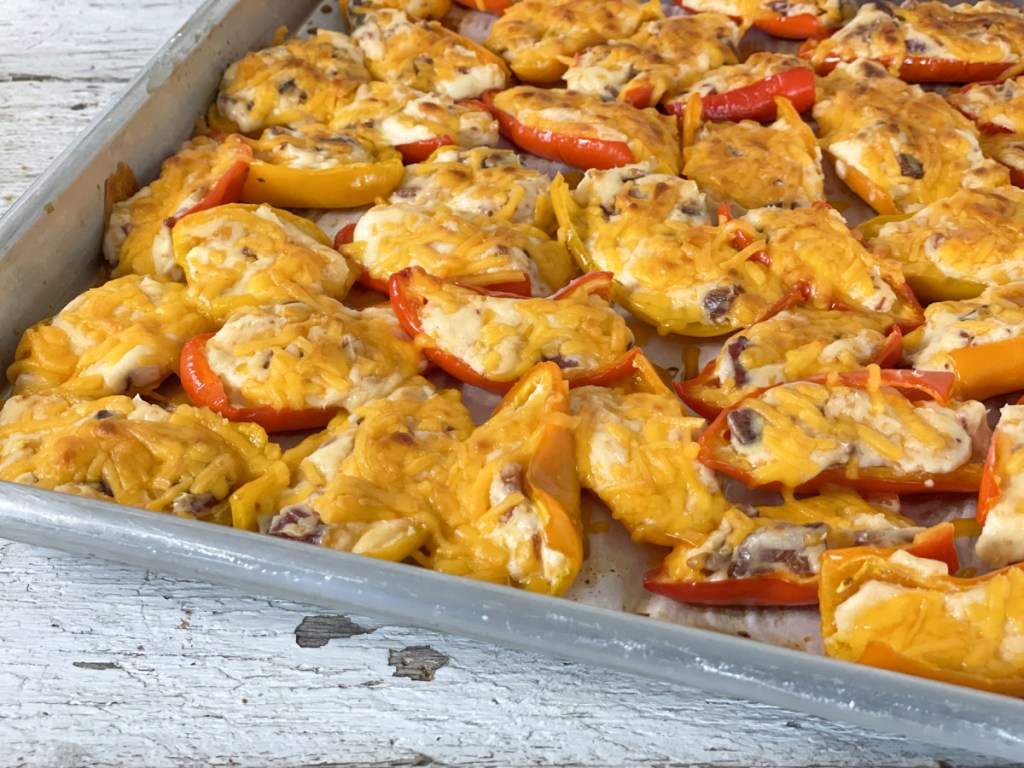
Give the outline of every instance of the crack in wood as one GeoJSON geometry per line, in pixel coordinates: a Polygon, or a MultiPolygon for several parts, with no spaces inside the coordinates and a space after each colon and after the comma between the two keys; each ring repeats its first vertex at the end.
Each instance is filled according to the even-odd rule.
{"type": "Polygon", "coordinates": [[[47,83],[52,82],[70,83],[72,82],[85,83],[108,84],[126,79],[106,76],[102,77],[64,77],[53,75],[30,73],[11,73],[6,75],[0,76],[0,82],[11,82],[15,83],[22,82],[47,83]]]}
{"type": "Polygon", "coordinates": [[[304,648],[317,648],[325,646],[331,639],[345,639],[359,635],[372,633],[374,629],[364,627],[354,622],[345,615],[315,615],[305,617],[296,628],[294,632],[297,645],[304,648]]]}
{"type": "Polygon", "coordinates": [[[73,666],[77,668],[93,670],[107,670],[116,669],[121,670],[123,669],[120,664],[111,662],[96,662],[74,661],[73,666]]]}
{"type": "Polygon", "coordinates": [[[421,681],[432,681],[437,670],[448,664],[450,657],[437,651],[429,646],[422,646],[410,646],[398,651],[393,650],[389,651],[388,665],[395,667],[394,677],[403,677],[421,681]]]}

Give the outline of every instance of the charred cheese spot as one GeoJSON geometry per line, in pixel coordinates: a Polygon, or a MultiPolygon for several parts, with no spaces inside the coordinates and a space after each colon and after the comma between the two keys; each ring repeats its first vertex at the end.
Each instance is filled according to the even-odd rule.
{"type": "Polygon", "coordinates": [[[975,126],[939,96],[886,75],[879,65],[864,60],[851,64],[841,64],[821,82],[821,93],[812,113],[819,124],[822,146],[835,159],[838,176],[845,178],[847,168],[856,171],[890,196],[896,209],[901,212],[917,211],[929,203],[948,197],[962,187],[989,188],[1007,184],[1007,169],[983,156],[975,126]]]}
{"type": "Polygon", "coordinates": [[[524,167],[520,155],[513,151],[484,148],[461,150],[449,148],[438,152],[429,161],[408,166],[402,184],[392,193],[389,202],[427,208],[438,203],[445,205],[454,211],[497,218],[514,223],[531,225],[552,232],[554,218],[549,196],[550,178],[542,173],[524,167]]]}
{"type": "Polygon", "coordinates": [[[942,406],[932,401],[912,402],[888,387],[870,390],[801,382],[782,384],[743,401],[743,407],[757,423],[752,433],[733,433],[729,443],[738,456],[749,465],[751,477],[759,484],[778,483],[791,489],[800,486],[826,470],[838,468],[850,472],[872,467],[889,467],[899,475],[936,475],[950,472],[970,462],[975,454],[975,438],[985,429],[985,407],[976,400],[942,406]]]}
{"type": "Polygon", "coordinates": [[[570,395],[570,410],[579,420],[575,433],[578,469],[582,486],[596,493],[637,542],[671,545],[685,538],[714,529],[728,505],[720,490],[715,474],[697,460],[698,447],[695,438],[705,425],[703,419],[687,417],[675,395],[667,390],[646,392],[587,386],[574,389],[570,395]]]}
{"type": "Polygon", "coordinates": [[[779,118],[768,127],[747,119],[738,123],[708,122],[701,127],[696,142],[685,148],[683,173],[718,201],[731,200],[746,208],[758,208],[770,205],[786,207],[810,206],[812,202],[824,199],[824,179],[821,167],[821,153],[813,133],[788,101],[779,99],[779,118]]]}
{"type": "Polygon", "coordinates": [[[182,345],[191,337],[210,330],[210,322],[186,304],[183,298],[184,286],[164,279],[130,275],[112,280],[77,297],[54,317],[30,328],[22,338],[7,374],[15,394],[37,393],[56,388],[71,396],[95,398],[116,394],[145,392],[154,389],[167,377],[177,372],[182,345]]]}
{"type": "Polygon", "coordinates": [[[662,115],[651,109],[638,110],[628,104],[604,102],[590,95],[557,89],[544,89],[526,86],[521,86],[498,93],[494,99],[495,106],[529,128],[561,134],[583,139],[623,142],[628,146],[636,162],[644,162],[654,158],[667,172],[676,173],[679,165],[679,142],[674,118],[662,115]]]}
{"type": "Polygon", "coordinates": [[[970,281],[980,286],[1000,284],[1024,279],[1024,191],[1008,185],[991,190],[961,189],[947,198],[933,202],[905,220],[890,222],[881,227],[871,246],[879,253],[900,262],[909,280],[936,271],[945,277],[970,281]]]}
{"type": "Polygon", "coordinates": [[[384,280],[405,267],[419,266],[432,275],[482,286],[520,282],[528,275],[537,294],[546,295],[567,282],[572,276],[571,262],[565,247],[534,227],[509,223],[496,218],[455,212],[440,204],[429,211],[403,203],[374,206],[356,224],[353,243],[342,250],[377,279],[384,280]]]}
{"type": "Polygon", "coordinates": [[[183,277],[181,269],[175,262],[171,239],[171,227],[174,221],[203,199],[217,180],[234,164],[240,160],[248,161],[250,153],[249,147],[235,136],[221,142],[201,136],[190,140],[162,164],[160,176],[127,200],[115,204],[104,237],[103,250],[106,260],[113,268],[114,277],[132,274],[160,275],[179,280],[183,277]]]}
{"type": "Polygon", "coordinates": [[[557,81],[566,71],[565,59],[587,48],[610,40],[624,38],[634,34],[643,22],[659,18],[663,15],[659,3],[654,1],[641,4],[619,0],[600,2],[587,2],[580,0],[525,0],[510,7],[494,24],[484,44],[506,60],[515,74],[524,82],[547,84],[557,81]]]}
{"type": "Polygon", "coordinates": [[[244,58],[228,67],[223,78],[216,104],[221,114],[233,122],[245,133],[259,131],[271,125],[294,125],[309,122],[326,124],[337,107],[344,103],[370,76],[363,64],[363,55],[353,41],[342,33],[319,29],[315,36],[305,40],[291,39],[281,45],[246,54],[244,58]]]}
{"type": "Polygon", "coordinates": [[[325,235],[312,223],[295,215],[264,205],[227,205],[190,215],[174,226],[173,237],[176,259],[184,270],[188,286],[185,292],[185,300],[212,319],[222,321],[234,310],[293,301],[316,305],[322,295],[338,299],[344,297],[354,278],[354,273],[345,258],[331,247],[325,235]]]}
{"type": "Polygon", "coordinates": [[[231,315],[223,327],[209,339],[206,352],[210,367],[222,382],[230,402],[237,407],[268,406],[279,409],[340,408],[349,411],[372,400],[385,397],[421,370],[420,354],[399,327],[390,309],[373,308],[357,311],[323,301],[317,309],[296,303],[246,310],[231,315]]]}
{"type": "Polygon", "coordinates": [[[257,479],[280,459],[280,449],[269,442],[263,429],[251,424],[233,424],[205,409],[180,406],[168,411],[135,398],[114,396],[91,402],[73,403],[57,396],[38,395],[11,398],[0,413],[0,479],[107,500],[136,507],[231,524],[230,495],[250,481],[257,479]]]}
{"type": "Polygon", "coordinates": [[[632,36],[591,47],[574,59],[564,76],[568,89],[591,94],[606,101],[632,101],[631,93],[648,92],[647,103],[652,106],[658,103],[663,95],[680,89],[709,71],[737,61],[735,50],[740,36],[739,28],[726,15],[710,13],[653,20],[646,23],[632,36]]]}
{"type": "Polygon", "coordinates": [[[397,83],[428,93],[438,93],[453,99],[475,98],[487,90],[504,88],[507,84],[507,72],[500,58],[434,21],[412,21],[400,10],[382,9],[373,14],[365,16],[351,34],[364,56],[367,68],[375,79],[397,83]]]}

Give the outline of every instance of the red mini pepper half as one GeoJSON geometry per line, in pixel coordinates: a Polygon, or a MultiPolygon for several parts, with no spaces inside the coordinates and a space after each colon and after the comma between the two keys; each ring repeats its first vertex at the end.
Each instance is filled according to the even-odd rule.
{"type": "MultiPolygon", "coordinates": [[[[963,106],[955,102],[953,97],[949,97],[950,104],[962,114],[976,124],[980,131],[990,134],[1013,133],[1010,128],[991,122],[979,122],[977,115],[969,111],[963,106]]],[[[973,82],[961,87],[958,93],[963,93],[967,92],[973,88],[988,85],[997,85],[1003,82],[1003,79],[973,82]]]]}
{"type": "MultiPolygon", "coordinates": [[[[819,17],[812,13],[800,13],[791,15],[775,14],[761,16],[752,22],[753,27],[768,34],[785,39],[802,40],[809,38],[822,38],[828,36],[831,31],[822,25],[819,17]]],[[[702,10],[692,8],[683,0],[675,0],[676,5],[691,13],[698,13],[702,10]]],[[[729,14],[730,18],[735,22],[743,27],[745,19],[741,16],[729,14]]]]}
{"type": "MultiPolygon", "coordinates": [[[[815,99],[815,82],[813,70],[806,67],[796,67],[789,70],[769,76],[753,83],[722,93],[712,93],[701,98],[701,116],[703,120],[716,121],[737,121],[748,119],[760,122],[770,122],[777,118],[776,96],[786,97],[798,112],[804,112],[813,106],[815,99]]],[[[687,101],[686,97],[663,103],[664,108],[671,114],[681,115],[685,113],[687,101]]]]}
{"type": "Polygon", "coordinates": [[[209,209],[221,205],[239,202],[242,197],[242,193],[249,171],[249,162],[245,160],[238,160],[230,166],[215,183],[211,185],[205,196],[197,203],[185,211],[166,220],[167,226],[172,226],[187,215],[209,209]]]}
{"type": "MultiPolygon", "coordinates": [[[[644,587],[649,591],[686,603],[708,605],[763,606],[792,606],[815,605],[818,601],[819,579],[817,573],[803,577],[787,571],[771,575],[763,574],[746,578],[732,578],[715,580],[687,581],[672,580],[663,564],[645,574],[644,587]]],[[[944,562],[953,574],[959,569],[959,560],[954,539],[954,526],[948,522],[919,532],[911,543],[903,546],[886,548],[887,552],[903,549],[914,556],[944,562]]]]}
{"type": "MultiPolygon", "coordinates": [[[[703,120],[716,121],[737,121],[748,119],[760,122],[770,122],[777,118],[776,96],[786,97],[798,112],[805,112],[815,104],[815,74],[809,67],[795,67],[741,87],[722,93],[709,94],[701,98],[702,109],[701,114],[703,120]]],[[[677,115],[684,114],[687,102],[685,98],[662,103],[667,112],[677,115]]]]}
{"type": "Polygon", "coordinates": [[[757,19],[753,22],[753,27],[763,32],[777,37],[794,40],[817,39],[827,37],[831,31],[822,25],[820,19],[816,14],[808,13],[789,15],[775,15],[757,19]]]}
{"type": "MultiPolygon", "coordinates": [[[[501,283],[493,285],[488,289],[502,293],[506,293],[521,297],[530,297],[532,290],[532,284],[529,276],[524,274],[524,278],[521,282],[509,283],[501,283]]],[[[358,282],[364,287],[382,294],[389,295],[390,291],[389,280],[379,279],[372,276],[366,268],[362,268],[357,278],[358,282]]],[[[356,226],[356,222],[350,222],[339,229],[335,236],[333,244],[336,250],[340,250],[343,245],[351,244],[354,240],[354,234],[356,226]]]]}
{"type": "MultiPolygon", "coordinates": [[[[899,67],[899,77],[906,82],[915,83],[968,83],[998,79],[1004,73],[1013,66],[1015,62],[970,62],[961,60],[905,55],[899,67]]],[[[820,75],[828,75],[840,62],[853,60],[833,51],[822,57],[815,65],[815,71],[820,75]]],[[[810,60],[818,44],[817,40],[807,40],[796,53],[800,57],[810,60]]],[[[888,69],[892,67],[893,61],[891,57],[880,57],[873,59],[888,69]]]]}
{"type": "Polygon", "coordinates": [[[256,423],[268,432],[280,432],[313,429],[325,426],[337,412],[338,408],[282,409],[265,406],[236,406],[231,403],[221,380],[210,366],[207,356],[207,343],[214,333],[207,333],[192,338],[183,346],[180,363],[180,376],[185,392],[194,405],[207,408],[231,421],[256,423]]]}
{"type": "Polygon", "coordinates": [[[509,113],[496,107],[494,101],[495,91],[486,91],[482,97],[484,104],[498,122],[500,133],[518,147],[538,156],[561,162],[580,169],[610,169],[637,162],[634,153],[626,142],[588,138],[532,127],[524,124],[509,113]]]}
{"type": "MultiPolygon", "coordinates": [[[[846,466],[827,468],[798,486],[797,491],[809,491],[831,486],[846,487],[868,492],[907,493],[961,492],[976,493],[981,482],[982,462],[971,461],[945,474],[910,473],[901,474],[886,466],[862,467],[851,473],[846,466]]],[[[749,486],[776,490],[782,487],[780,483],[758,481],[753,474],[753,468],[731,445],[729,415],[771,388],[757,391],[736,405],[725,409],[717,416],[700,438],[700,461],[709,467],[735,478],[749,486]]],[[[956,377],[950,372],[899,370],[875,371],[880,386],[896,389],[907,399],[931,399],[941,404],[946,403],[952,394],[956,377]]],[[[842,386],[861,388],[868,386],[874,377],[872,371],[858,371],[807,378],[802,381],[820,384],[832,382],[842,386]]]]}
{"type": "Polygon", "coordinates": [[[458,4],[471,9],[489,13],[500,16],[506,9],[512,5],[512,0],[455,0],[458,4]]]}
{"type": "MultiPolygon", "coordinates": [[[[686,405],[699,415],[712,420],[722,411],[722,406],[709,399],[707,395],[710,389],[718,390],[722,385],[714,383],[715,370],[717,359],[711,359],[696,377],[674,384],[677,393],[686,405]]],[[[897,365],[902,355],[902,347],[903,335],[899,325],[893,324],[890,328],[884,343],[872,359],[866,364],[875,364],[885,370],[897,365]]],[[[754,325],[765,321],[786,310],[807,300],[806,294],[802,291],[795,291],[778,303],[756,321],[754,325]]],[[[850,311],[847,307],[835,306],[834,311],[850,311]]]]}
{"type": "MultiPolygon", "coordinates": [[[[391,304],[401,326],[414,339],[423,333],[423,311],[429,302],[426,292],[431,288],[442,288],[446,285],[481,296],[517,299],[525,298],[512,293],[466,285],[433,277],[418,267],[410,267],[392,275],[389,281],[391,304]]],[[[461,381],[495,392],[508,392],[518,379],[502,379],[489,377],[479,372],[463,359],[444,349],[443,340],[436,340],[441,346],[424,346],[423,353],[440,368],[461,381]]],[[[583,370],[564,368],[561,372],[570,386],[604,385],[622,378],[633,370],[633,360],[639,352],[639,348],[631,348],[614,361],[595,369],[583,370]]],[[[611,300],[612,274],[607,272],[592,272],[577,278],[551,296],[550,301],[570,298],[577,295],[598,296],[607,301],[611,300]]]]}

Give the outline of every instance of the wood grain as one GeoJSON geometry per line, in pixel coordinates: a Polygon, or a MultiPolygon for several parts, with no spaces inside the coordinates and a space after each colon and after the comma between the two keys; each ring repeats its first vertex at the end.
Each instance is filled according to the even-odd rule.
{"type": "MultiPolygon", "coordinates": [[[[313,607],[248,597],[231,590],[0,541],[0,766],[366,765],[371,766],[617,766],[989,766],[998,762],[748,702],[742,702],[420,630],[386,626],[365,617],[326,614],[313,607]]],[[[0,213],[5,209],[120,89],[198,4],[197,0],[75,0],[57,4],[8,0],[0,17],[0,213]]]]}

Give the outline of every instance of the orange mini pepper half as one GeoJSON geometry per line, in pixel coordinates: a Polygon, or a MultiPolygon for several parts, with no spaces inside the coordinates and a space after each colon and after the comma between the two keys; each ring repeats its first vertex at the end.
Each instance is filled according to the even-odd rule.
{"type": "Polygon", "coordinates": [[[1024,564],[1018,564],[975,578],[957,578],[932,565],[892,550],[879,551],[862,547],[826,552],[821,561],[820,602],[823,638],[827,655],[889,670],[1012,696],[1024,696],[1024,653],[1015,650],[1024,638],[1024,564]]]}

